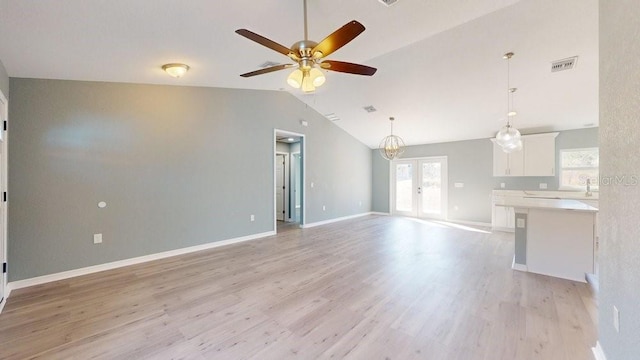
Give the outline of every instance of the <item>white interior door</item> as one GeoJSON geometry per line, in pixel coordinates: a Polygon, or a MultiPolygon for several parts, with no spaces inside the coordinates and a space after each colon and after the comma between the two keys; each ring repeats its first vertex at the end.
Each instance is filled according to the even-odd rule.
{"type": "Polygon", "coordinates": [[[392,162],[392,213],[396,215],[428,218],[447,219],[447,196],[448,192],[447,183],[447,157],[432,157],[412,160],[400,160],[392,162]]]}
{"type": "Polygon", "coordinates": [[[276,154],[276,181],[275,185],[276,199],[276,219],[280,221],[285,221],[285,154],[276,154]]]}
{"type": "MultiPolygon", "coordinates": [[[[6,263],[6,239],[7,229],[6,225],[7,213],[7,204],[4,193],[7,189],[7,138],[6,133],[1,127],[0,130],[0,212],[0,303],[6,300],[5,297],[5,290],[7,278],[6,274],[4,271],[4,263],[6,263]]],[[[7,121],[8,113],[7,99],[0,92],[0,127],[4,126],[4,122],[7,121]]]]}

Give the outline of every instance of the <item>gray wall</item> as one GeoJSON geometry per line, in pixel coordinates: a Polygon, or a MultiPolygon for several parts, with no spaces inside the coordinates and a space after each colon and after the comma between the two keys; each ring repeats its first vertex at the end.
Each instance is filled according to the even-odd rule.
{"type": "Polygon", "coordinates": [[[637,181],[640,177],[640,100],[639,96],[640,72],[637,65],[640,52],[640,4],[637,0],[600,1],[600,160],[601,166],[600,209],[601,239],[598,305],[599,319],[599,339],[608,360],[622,360],[639,359],[640,353],[640,228],[638,224],[640,217],[640,187],[637,181]],[[613,326],[612,311],[614,305],[620,310],[620,332],[616,333],[613,326]],[[604,181],[613,176],[619,176],[620,182],[604,181]]]}
{"type": "MultiPolygon", "coordinates": [[[[448,207],[448,215],[451,220],[482,222],[491,222],[491,194],[493,189],[500,189],[500,184],[505,182],[505,189],[520,190],[532,190],[539,189],[539,183],[547,183],[549,190],[557,190],[559,182],[558,176],[552,177],[493,177],[493,145],[489,139],[472,140],[412,146],[408,146],[402,158],[410,158],[436,156],[448,156],[448,188],[449,192],[448,207]],[[465,183],[463,188],[454,188],[456,182],[465,183]]],[[[372,168],[373,172],[372,201],[373,211],[389,213],[389,180],[390,172],[389,162],[383,159],[377,150],[372,150],[373,162],[372,168]]],[[[556,139],[557,157],[560,149],[590,147],[598,147],[598,128],[562,131],[556,139]]]]}
{"type": "Polygon", "coordinates": [[[4,95],[4,96],[8,98],[9,96],[9,84],[10,82],[9,77],[3,64],[1,60],[0,61],[0,90],[4,95]]]}
{"type": "Polygon", "coordinates": [[[273,192],[273,128],[306,134],[306,223],[315,222],[370,211],[371,183],[371,152],[368,148],[286,92],[28,79],[11,78],[10,147],[9,277],[12,281],[144,255],[274,230],[273,192]],[[103,245],[92,245],[93,233],[103,233],[103,245]],[[100,210],[96,204],[105,200],[109,206],[100,210]],[[309,127],[300,126],[300,119],[308,120],[309,127]],[[249,222],[250,214],[255,214],[255,222],[249,222]]]}

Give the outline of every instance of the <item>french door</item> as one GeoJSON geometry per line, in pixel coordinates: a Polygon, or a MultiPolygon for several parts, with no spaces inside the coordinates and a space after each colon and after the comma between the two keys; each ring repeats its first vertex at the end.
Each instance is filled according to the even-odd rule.
{"type": "Polygon", "coordinates": [[[447,219],[447,157],[430,157],[421,159],[401,160],[392,161],[392,197],[391,202],[393,215],[397,215],[424,218],[447,219]]]}

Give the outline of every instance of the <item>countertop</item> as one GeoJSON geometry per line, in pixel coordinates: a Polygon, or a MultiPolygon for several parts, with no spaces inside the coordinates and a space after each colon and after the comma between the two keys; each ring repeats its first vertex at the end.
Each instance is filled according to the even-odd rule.
{"type": "Polygon", "coordinates": [[[519,208],[528,208],[560,210],[567,210],[589,212],[598,212],[598,209],[594,207],[577,200],[563,199],[533,198],[524,198],[520,199],[516,198],[505,198],[504,202],[496,203],[495,206],[501,206],[519,208]]]}
{"type": "Polygon", "coordinates": [[[586,192],[582,191],[565,191],[535,190],[493,190],[493,195],[496,196],[515,197],[532,198],[559,199],[591,200],[598,201],[599,196],[599,192],[593,192],[591,196],[586,196],[586,192]]]}

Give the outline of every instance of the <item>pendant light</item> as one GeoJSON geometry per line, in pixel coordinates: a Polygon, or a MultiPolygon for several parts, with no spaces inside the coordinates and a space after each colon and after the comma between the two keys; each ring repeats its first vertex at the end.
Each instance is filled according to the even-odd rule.
{"type": "Polygon", "coordinates": [[[383,138],[379,146],[379,150],[383,158],[390,161],[395,159],[399,157],[404,151],[405,144],[403,140],[399,136],[393,135],[393,125],[394,117],[389,117],[391,130],[390,135],[383,138]]]}
{"type": "Polygon", "coordinates": [[[496,143],[501,146],[504,152],[509,153],[522,150],[522,145],[521,134],[516,128],[511,125],[511,118],[515,117],[517,114],[513,109],[513,96],[517,89],[510,86],[510,61],[514,54],[513,52],[508,52],[502,58],[507,60],[507,123],[496,135],[496,143]]]}

